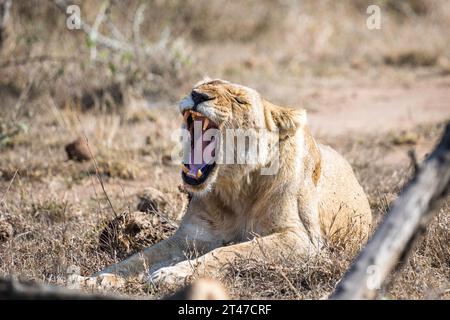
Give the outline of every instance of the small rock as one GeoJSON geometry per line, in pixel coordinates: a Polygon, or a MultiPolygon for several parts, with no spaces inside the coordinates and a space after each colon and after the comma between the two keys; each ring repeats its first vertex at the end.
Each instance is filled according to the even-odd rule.
{"type": "Polygon", "coordinates": [[[11,238],[13,236],[14,232],[13,226],[10,223],[5,220],[0,220],[0,243],[4,242],[11,238]]]}
{"type": "Polygon", "coordinates": [[[92,156],[86,141],[86,139],[79,137],[73,142],[65,146],[65,149],[69,159],[71,160],[83,162],[81,161],[87,161],[92,159],[92,156]]]}

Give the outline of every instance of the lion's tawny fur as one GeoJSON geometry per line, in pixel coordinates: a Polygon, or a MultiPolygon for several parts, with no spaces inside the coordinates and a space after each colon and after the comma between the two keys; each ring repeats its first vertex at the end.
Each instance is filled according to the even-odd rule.
{"type": "MultiPolygon", "coordinates": [[[[150,270],[152,280],[178,281],[193,273],[193,265],[207,273],[215,273],[225,264],[238,257],[261,256],[263,251],[269,252],[293,250],[301,256],[317,253],[327,241],[337,241],[343,237],[358,244],[367,239],[372,219],[370,207],[364,191],[356,179],[351,167],[344,158],[331,148],[317,143],[311,133],[307,123],[305,110],[280,107],[263,99],[255,90],[221,80],[205,80],[195,85],[194,90],[212,98],[195,106],[197,111],[203,114],[218,125],[221,132],[227,129],[246,129],[257,135],[260,129],[266,130],[273,146],[278,141],[278,153],[270,149],[266,157],[256,164],[241,165],[217,164],[205,183],[199,186],[185,185],[193,196],[179,229],[174,236],[118,264],[109,267],[101,273],[114,273],[125,276],[150,270]],[[262,175],[260,170],[278,160],[278,172],[274,175],[262,175]],[[189,260],[186,256],[195,251],[197,258],[189,260]]],[[[193,98],[189,95],[180,102],[181,113],[194,107],[193,98]]]]}

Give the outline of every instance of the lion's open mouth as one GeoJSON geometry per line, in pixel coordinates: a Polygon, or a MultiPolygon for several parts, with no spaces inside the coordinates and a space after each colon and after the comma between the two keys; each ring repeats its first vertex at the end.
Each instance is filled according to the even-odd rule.
{"type": "Polygon", "coordinates": [[[217,141],[218,137],[217,136],[218,126],[212,121],[201,113],[190,110],[186,110],[183,115],[184,121],[190,134],[190,151],[188,161],[185,160],[182,166],[182,177],[185,183],[192,185],[199,185],[206,181],[215,166],[215,160],[217,141]]]}

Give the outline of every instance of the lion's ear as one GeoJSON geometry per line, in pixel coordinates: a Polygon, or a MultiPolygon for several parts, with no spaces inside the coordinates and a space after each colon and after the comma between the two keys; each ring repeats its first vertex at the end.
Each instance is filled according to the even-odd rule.
{"type": "Polygon", "coordinates": [[[263,104],[266,123],[267,128],[272,131],[278,130],[282,134],[290,135],[295,133],[297,129],[301,128],[306,125],[306,110],[302,109],[294,109],[281,107],[274,105],[267,101],[263,100],[263,104]]]}

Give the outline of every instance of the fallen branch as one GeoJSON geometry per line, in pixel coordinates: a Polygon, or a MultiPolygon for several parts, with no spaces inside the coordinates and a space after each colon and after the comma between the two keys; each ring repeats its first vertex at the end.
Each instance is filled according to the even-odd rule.
{"type": "Polygon", "coordinates": [[[331,299],[371,299],[375,298],[378,290],[385,281],[387,277],[398,265],[399,261],[405,260],[417,239],[422,235],[431,219],[436,213],[439,202],[448,194],[450,185],[450,123],[449,121],[442,139],[437,147],[419,168],[414,178],[410,181],[380,225],[371,239],[338,285],[331,299]]]}
{"type": "Polygon", "coordinates": [[[34,300],[94,300],[117,299],[130,299],[123,296],[98,294],[92,293],[90,294],[77,290],[43,284],[39,284],[32,282],[21,282],[14,278],[0,279],[0,300],[11,299],[34,300]]]}
{"type": "MultiPolygon", "coordinates": [[[[9,278],[0,279],[0,300],[12,299],[31,300],[119,300],[144,299],[141,297],[137,298],[121,295],[117,295],[94,293],[86,293],[78,290],[44,284],[40,284],[29,281],[23,282],[11,277],[9,278]]],[[[224,287],[217,281],[209,279],[198,279],[191,284],[185,287],[180,289],[172,295],[167,296],[162,300],[219,300],[230,299],[224,287]]]]}

